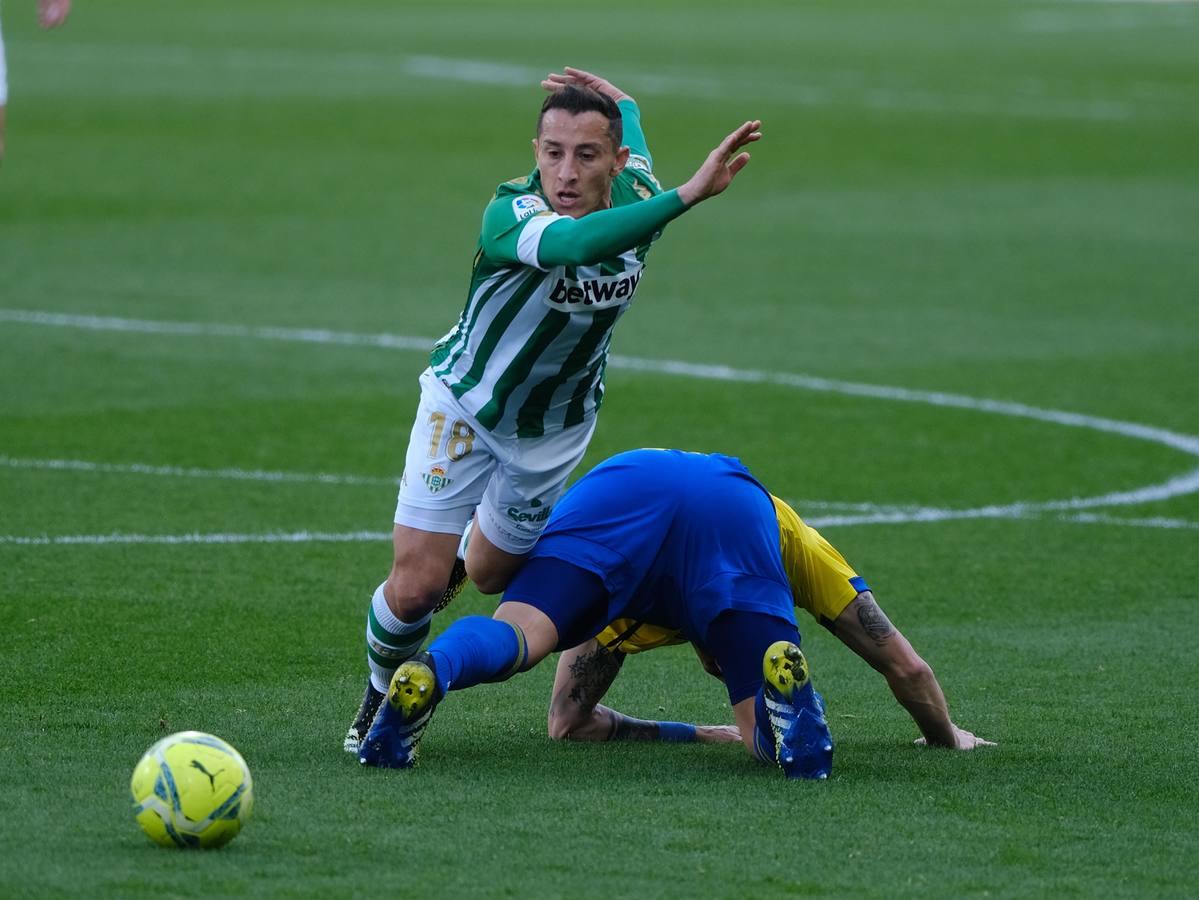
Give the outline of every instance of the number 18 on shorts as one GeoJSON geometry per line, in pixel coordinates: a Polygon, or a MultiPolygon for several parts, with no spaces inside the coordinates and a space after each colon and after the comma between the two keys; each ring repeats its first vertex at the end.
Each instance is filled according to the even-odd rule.
{"type": "Polygon", "coordinates": [[[495,435],[482,430],[449,390],[427,370],[421,377],[421,400],[408,445],[395,516],[395,523],[431,532],[461,534],[478,507],[476,526],[500,549],[521,555],[531,548],[543,530],[569,476],[585,452],[594,430],[595,419],[533,439],[495,435]]]}

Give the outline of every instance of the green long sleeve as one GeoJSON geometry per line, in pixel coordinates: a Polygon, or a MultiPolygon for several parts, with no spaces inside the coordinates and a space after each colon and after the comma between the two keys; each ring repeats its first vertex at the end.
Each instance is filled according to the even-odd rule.
{"type": "Polygon", "coordinates": [[[652,158],[640,119],[640,110],[634,101],[630,97],[617,103],[622,116],[623,134],[623,143],[628,146],[632,154],[642,156],[651,170],[653,166],[652,158]]]}
{"type": "Polygon", "coordinates": [[[538,260],[543,267],[594,265],[618,255],[648,240],[652,235],[688,209],[675,190],[670,190],[640,202],[591,213],[578,219],[560,218],[545,228],[538,250],[538,260]]]}

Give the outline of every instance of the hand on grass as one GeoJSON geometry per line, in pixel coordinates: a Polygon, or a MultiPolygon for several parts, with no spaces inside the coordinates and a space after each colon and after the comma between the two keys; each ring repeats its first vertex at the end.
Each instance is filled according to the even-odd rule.
{"type": "Polygon", "coordinates": [[[696,725],[696,742],[715,744],[722,743],[735,743],[741,741],[740,729],[736,726],[696,725]]]}
{"type": "MultiPolygon", "coordinates": [[[[956,744],[953,749],[962,750],[971,750],[979,747],[988,746],[997,746],[996,742],[986,740],[979,737],[970,732],[953,725],[953,728],[956,744]]],[[[922,737],[915,740],[914,743],[921,746],[927,746],[927,740],[922,737]]]]}

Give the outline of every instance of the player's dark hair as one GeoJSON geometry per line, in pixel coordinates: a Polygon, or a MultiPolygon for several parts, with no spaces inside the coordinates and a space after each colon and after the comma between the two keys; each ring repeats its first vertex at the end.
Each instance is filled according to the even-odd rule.
{"type": "Polygon", "coordinates": [[[544,117],[550,109],[562,109],[574,115],[595,111],[606,117],[608,121],[608,133],[616,149],[620,148],[623,138],[623,129],[620,111],[615,101],[608,96],[588,88],[574,85],[567,86],[550,94],[543,102],[537,124],[537,135],[540,136],[544,117]]]}

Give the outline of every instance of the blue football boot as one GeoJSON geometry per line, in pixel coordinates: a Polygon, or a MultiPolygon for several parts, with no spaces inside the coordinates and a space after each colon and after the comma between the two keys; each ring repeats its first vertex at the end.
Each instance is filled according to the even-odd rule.
{"type": "MultiPolygon", "coordinates": [[[[372,723],[386,695],[376,690],[368,678],[365,694],[356,716],[343,741],[343,750],[357,758],[372,723]]],[[[456,558],[446,587],[440,600],[433,610],[434,613],[440,612],[463,592],[467,579],[464,559],[456,558]]]]}
{"type": "Polygon", "coordinates": [[[386,768],[411,768],[415,763],[417,746],[438,702],[437,679],[432,658],[427,652],[423,652],[402,664],[394,674],[385,700],[380,706],[359,748],[358,758],[362,765],[386,768]]]}
{"type": "Polygon", "coordinates": [[[763,657],[764,697],[774,739],[776,760],[788,778],[827,779],[831,771],[833,744],[825,717],[823,700],[812,685],[807,662],[799,647],[791,642],[777,641],[767,649],[763,657]]]}

